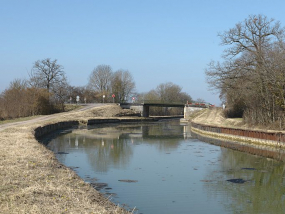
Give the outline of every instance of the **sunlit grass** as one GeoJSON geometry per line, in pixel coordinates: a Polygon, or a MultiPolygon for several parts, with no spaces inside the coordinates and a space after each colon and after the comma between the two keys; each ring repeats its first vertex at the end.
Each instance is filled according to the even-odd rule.
{"type": "MultiPolygon", "coordinates": [[[[12,123],[26,121],[41,117],[42,116],[44,115],[36,115],[34,116],[24,117],[11,119],[5,120],[0,120],[0,125],[6,124],[8,123],[12,123]]],[[[74,104],[65,104],[65,112],[73,111],[74,110],[78,110],[82,108],[83,108],[83,106],[74,104]]]]}
{"type": "Polygon", "coordinates": [[[75,110],[78,109],[76,110],[83,108],[83,106],[74,104],[65,104],[65,112],[69,112],[70,111],[75,110]]]}
{"type": "Polygon", "coordinates": [[[41,115],[37,115],[37,116],[24,117],[7,120],[4,120],[0,121],[0,125],[10,123],[19,122],[26,121],[40,117],[41,117],[41,115]]]}
{"type": "MultiPolygon", "coordinates": [[[[59,163],[55,157],[54,153],[38,142],[33,135],[35,128],[62,121],[75,120],[81,121],[99,115],[103,117],[111,117],[122,111],[119,106],[113,105],[98,107],[84,111],[76,111],[68,113],[60,114],[46,121],[41,120],[35,121],[22,125],[12,126],[1,131],[0,138],[0,209],[0,213],[78,213],[123,214],[130,213],[112,203],[89,184],[84,182],[75,172],[59,163]]],[[[39,116],[34,117],[22,118],[14,120],[1,121],[3,123],[30,120],[39,116]]]]}

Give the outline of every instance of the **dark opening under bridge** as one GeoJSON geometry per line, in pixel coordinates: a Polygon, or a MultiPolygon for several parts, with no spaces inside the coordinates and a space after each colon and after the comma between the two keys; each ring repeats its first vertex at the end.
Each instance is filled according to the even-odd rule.
{"type": "Polygon", "coordinates": [[[120,103],[120,106],[124,109],[131,109],[140,112],[141,116],[144,117],[149,117],[149,111],[150,107],[173,107],[184,108],[184,118],[186,118],[189,114],[190,113],[194,111],[201,110],[201,109],[210,107],[211,106],[203,103],[188,103],[188,104],[176,102],[171,102],[151,101],[145,101],[141,103],[120,103]]]}

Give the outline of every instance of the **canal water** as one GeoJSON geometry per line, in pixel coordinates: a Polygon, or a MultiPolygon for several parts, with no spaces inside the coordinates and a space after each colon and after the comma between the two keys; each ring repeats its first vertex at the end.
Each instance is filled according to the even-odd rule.
{"type": "Polygon", "coordinates": [[[89,126],[87,129],[76,129],[67,131],[53,139],[46,145],[54,152],[59,161],[76,171],[78,175],[108,197],[115,203],[130,210],[136,209],[135,213],[151,214],[156,213],[196,213],[247,213],[251,214],[262,213],[284,213],[285,207],[285,166],[282,162],[221,147],[201,141],[191,133],[190,127],[176,120],[151,123],[136,124],[132,123],[89,126]]]}

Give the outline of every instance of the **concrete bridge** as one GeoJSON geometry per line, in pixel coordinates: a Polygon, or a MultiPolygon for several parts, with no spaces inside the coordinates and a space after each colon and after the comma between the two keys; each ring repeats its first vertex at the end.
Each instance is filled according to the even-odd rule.
{"type": "Polygon", "coordinates": [[[131,109],[140,113],[142,117],[149,117],[149,111],[150,107],[175,107],[184,108],[184,118],[188,118],[194,111],[201,110],[210,106],[202,103],[188,103],[188,104],[175,102],[171,103],[155,101],[146,101],[148,102],[138,103],[120,103],[121,108],[126,109],[131,109]]]}

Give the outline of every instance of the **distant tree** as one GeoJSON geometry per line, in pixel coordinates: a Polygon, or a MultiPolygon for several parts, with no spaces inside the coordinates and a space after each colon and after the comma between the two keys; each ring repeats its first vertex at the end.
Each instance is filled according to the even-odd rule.
{"type": "Polygon", "coordinates": [[[30,76],[30,85],[35,88],[42,88],[47,90],[49,97],[49,105],[51,109],[51,113],[55,111],[64,111],[64,103],[68,98],[68,84],[66,76],[62,66],[58,64],[56,59],[54,60],[48,59],[39,60],[35,62],[31,71],[30,76]],[[57,110],[58,107],[61,110],[57,110]]]}
{"type": "Polygon", "coordinates": [[[194,102],[201,103],[205,103],[205,100],[201,98],[199,98],[194,102]]]}
{"type": "Polygon", "coordinates": [[[17,79],[14,79],[11,83],[10,81],[9,88],[9,89],[13,89],[22,90],[26,89],[28,87],[28,83],[27,80],[23,79],[15,78],[17,79]]]}
{"type": "Polygon", "coordinates": [[[98,65],[93,71],[89,77],[88,88],[92,90],[96,91],[102,94],[106,93],[108,94],[111,90],[111,84],[113,76],[112,68],[108,65],[98,65]]]}
{"type": "Polygon", "coordinates": [[[65,106],[64,104],[67,100],[68,102],[69,96],[68,98],[69,90],[68,92],[69,85],[67,81],[64,76],[64,78],[62,78],[62,80],[54,84],[51,91],[52,93],[52,100],[55,104],[59,105],[60,111],[64,111],[65,110],[64,108],[65,106]]]}
{"type": "Polygon", "coordinates": [[[18,79],[16,79],[11,82],[9,86],[3,93],[4,106],[5,117],[8,118],[13,118],[26,116],[24,103],[26,103],[26,100],[25,91],[27,87],[27,82],[24,80],[18,79]]]}
{"type": "Polygon", "coordinates": [[[49,95],[50,95],[47,89],[40,88],[36,88],[32,87],[33,88],[27,88],[26,93],[26,103],[23,104],[25,105],[28,112],[29,112],[27,116],[42,115],[46,115],[51,113],[52,112],[56,111],[55,107],[54,106],[50,104],[49,95]]]}
{"type": "MultiPolygon", "coordinates": [[[[156,101],[168,102],[173,103],[179,103],[181,102],[186,104],[188,100],[188,102],[192,102],[192,99],[190,95],[184,92],[182,92],[182,88],[178,85],[175,84],[171,82],[167,82],[169,83],[163,83],[157,86],[156,89],[152,90],[147,93],[140,95],[140,99],[144,99],[146,102],[151,100],[156,101]]],[[[158,115],[177,114],[181,114],[181,109],[175,108],[156,107],[152,107],[151,109],[150,107],[150,114],[153,115],[158,115]]]]}
{"type": "Polygon", "coordinates": [[[131,74],[128,70],[119,70],[115,72],[112,79],[112,93],[115,94],[116,97],[115,98],[116,102],[122,102],[129,98],[129,96],[131,96],[135,89],[135,83],[131,74]]]}
{"type": "Polygon", "coordinates": [[[160,100],[166,102],[182,102],[186,103],[187,101],[192,102],[192,100],[191,96],[184,92],[182,92],[182,88],[178,85],[175,84],[171,82],[167,82],[169,83],[164,83],[157,86],[156,90],[155,90],[158,95],[160,100]]]}
{"type": "Polygon", "coordinates": [[[95,92],[91,90],[87,87],[77,87],[69,86],[68,91],[68,98],[69,102],[75,103],[76,101],[76,97],[79,96],[80,100],[81,103],[85,102],[85,98],[86,98],[86,102],[89,103],[99,102],[102,100],[99,97],[99,92],[95,92]],[[70,99],[71,97],[71,101],[70,99]]]}
{"type": "Polygon", "coordinates": [[[0,119],[5,119],[23,117],[34,115],[43,114],[50,114],[49,94],[46,89],[32,88],[27,87],[27,80],[16,79],[11,82],[9,87],[0,95],[0,119]]]}
{"type": "Polygon", "coordinates": [[[142,101],[148,102],[146,101],[160,100],[159,94],[158,94],[156,90],[153,89],[148,92],[140,95],[140,99],[142,99],[142,101]]]}
{"type": "Polygon", "coordinates": [[[58,64],[57,65],[57,60],[51,60],[50,58],[46,58],[48,59],[39,60],[35,62],[31,71],[30,76],[30,81],[31,85],[37,88],[46,88],[50,93],[51,89],[57,85],[61,84],[62,82],[66,81],[65,73],[62,66],[58,64]]]}

